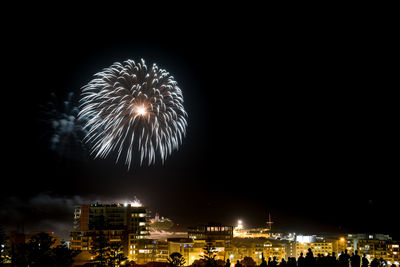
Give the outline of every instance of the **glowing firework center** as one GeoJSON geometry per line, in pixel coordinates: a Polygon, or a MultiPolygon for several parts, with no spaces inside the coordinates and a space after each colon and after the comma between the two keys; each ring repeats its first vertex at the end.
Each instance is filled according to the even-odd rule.
{"type": "Polygon", "coordinates": [[[139,106],[135,108],[135,113],[139,115],[140,116],[145,116],[147,114],[147,110],[144,105],[144,104],[141,106],[139,106]]]}

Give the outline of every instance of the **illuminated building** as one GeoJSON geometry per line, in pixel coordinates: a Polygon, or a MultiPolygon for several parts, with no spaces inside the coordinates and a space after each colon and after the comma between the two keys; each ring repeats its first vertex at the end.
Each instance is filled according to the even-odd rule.
{"type": "Polygon", "coordinates": [[[234,228],[233,235],[233,237],[242,238],[276,238],[281,235],[279,234],[275,234],[271,233],[272,227],[273,222],[271,221],[271,217],[269,214],[269,218],[266,223],[267,227],[263,228],[258,228],[248,229],[244,228],[243,221],[241,220],[238,221],[238,225],[234,228]]]}
{"type": "Polygon", "coordinates": [[[398,265],[400,264],[400,242],[393,242],[388,244],[387,245],[387,256],[386,260],[389,265],[393,264],[398,265]]]}
{"type": "Polygon", "coordinates": [[[286,251],[284,242],[276,240],[270,240],[263,238],[234,238],[229,249],[227,249],[228,257],[232,263],[241,260],[245,257],[251,257],[255,261],[257,265],[261,264],[262,258],[262,254],[267,261],[269,257],[276,257],[277,261],[281,261],[282,258],[286,258],[286,251]]]}
{"type": "Polygon", "coordinates": [[[85,231],[72,231],[71,233],[71,237],[70,248],[73,250],[79,250],[86,251],[91,250],[91,248],[93,244],[93,239],[97,236],[98,236],[100,232],[102,232],[107,240],[113,242],[120,242],[122,243],[124,239],[124,230],[89,230],[85,231]]]}
{"type": "MultiPolygon", "coordinates": [[[[303,253],[304,258],[310,248],[311,249],[315,258],[319,254],[323,256],[332,255],[334,251],[337,257],[338,253],[338,242],[341,240],[333,239],[328,239],[324,237],[314,235],[310,236],[300,235],[294,235],[294,238],[287,242],[285,247],[286,251],[287,257],[293,257],[297,258],[303,253]]],[[[344,248],[346,243],[342,239],[342,244],[344,248]]]]}
{"type": "Polygon", "coordinates": [[[336,255],[339,255],[339,253],[344,252],[347,247],[347,239],[344,237],[339,237],[339,239],[333,240],[333,248],[336,255]]]}
{"type": "Polygon", "coordinates": [[[176,252],[179,252],[186,260],[186,265],[192,265],[196,260],[200,260],[204,254],[204,249],[207,245],[211,245],[215,254],[215,260],[227,260],[228,256],[226,249],[226,245],[225,241],[221,240],[208,241],[208,242],[204,239],[180,238],[168,238],[168,248],[169,254],[176,252]]]}
{"type": "Polygon", "coordinates": [[[168,238],[168,248],[169,254],[172,254],[173,252],[177,252],[181,254],[186,260],[186,264],[188,265],[192,265],[193,264],[195,260],[199,260],[203,257],[204,248],[206,245],[206,241],[204,240],[197,240],[189,238],[168,238]]]}
{"type": "Polygon", "coordinates": [[[400,261],[399,254],[399,242],[393,240],[389,235],[377,234],[349,234],[347,238],[348,238],[348,250],[354,252],[352,251],[358,250],[360,256],[361,255],[366,254],[366,256],[370,261],[375,258],[381,259],[380,258],[384,259],[387,263],[394,264],[398,265],[400,261]]]}
{"type": "Polygon", "coordinates": [[[188,230],[188,237],[192,239],[209,240],[225,240],[230,241],[233,237],[233,227],[231,226],[224,226],[221,224],[214,223],[210,223],[206,225],[201,225],[194,227],[190,227],[188,230]]]}
{"type": "MultiPolygon", "coordinates": [[[[225,260],[227,256],[226,250],[229,249],[231,241],[233,237],[233,226],[227,226],[217,223],[210,223],[206,225],[201,225],[194,227],[190,227],[188,231],[188,235],[189,239],[193,239],[196,244],[196,248],[201,245],[203,248],[207,245],[213,247],[215,252],[216,258],[218,260],[225,260]]],[[[197,252],[196,250],[190,257],[191,260],[195,260],[197,252]]]]}
{"type": "Polygon", "coordinates": [[[367,258],[370,259],[378,258],[378,259],[382,258],[386,260],[388,257],[388,253],[386,249],[387,247],[387,241],[373,239],[375,240],[370,240],[366,239],[368,240],[359,240],[357,245],[357,249],[360,255],[362,255],[365,253],[367,258]]]}
{"type": "Polygon", "coordinates": [[[91,230],[126,230],[130,232],[134,232],[142,236],[148,234],[147,228],[148,224],[148,214],[147,207],[142,207],[140,203],[137,200],[136,202],[124,203],[103,204],[95,203],[97,204],[75,206],[74,215],[74,230],[82,231],[91,230]]]}
{"type": "Polygon", "coordinates": [[[347,249],[352,252],[358,249],[358,244],[360,241],[371,240],[387,241],[392,239],[389,235],[377,234],[372,234],[363,233],[359,234],[348,234],[347,237],[347,249]]]}
{"type": "MultiPolygon", "coordinates": [[[[149,235],[148,228],[148,223],[149,213],[147,207],[141,206],[140,202],[136,200],[133,202],[106,204],[101,204],[97,203],[88,205],[88,204],[76,206],[74,214],[74,229],[71,233],[71,237],[70,248],[74,250],[88,251],[92,248],[93,240],[101,231],[110,242],[120,242],[123,247],[124,254],[131,260],[143,258],[141,254],[147,254],[147,246],[151,246],[146,241],[142,241],[149,235]]],[[[157,255],[157,250],[151,251],[157,255]]],[[[86,252],[88,260],[91,258],[86,252]]]]}
{"type": "Polygon", "coordinates": [[[129,244],[129,252],[128,259],[134,261],[139,264],[144,264],[148,262],[166,262],[169,255],[168,247],[168,243],[166,241],[162,241],[151,239],[142,239],[138,240],[134,240],[136,241],[129,244]]]}
{"type": "Polygon", "coordinates": [[[285,243],[285,246],[286,258],[293,257],[297,259],[297,251],[296,242],[291,240],[285,243]]]}
{"type": "Polygon", "coordinates": [[[319,254],[323,256],[332,255],[333,250],[333,246],[332,242],[315,242],[311,243],[296,243],[296,258],[300,257],[299,256],[302,251],[304,255],[305,256],[309,248],[310,249],[311,249],[315,257],[319,254]]]}

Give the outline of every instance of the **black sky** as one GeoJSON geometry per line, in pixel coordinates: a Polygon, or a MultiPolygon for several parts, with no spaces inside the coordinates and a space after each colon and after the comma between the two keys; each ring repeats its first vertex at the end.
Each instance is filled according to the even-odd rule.
{"type": "MultiPolygon", "coordinates": [[[[223,21],[206,24],[198,23],[195,28],[169,29],[148,25],[145,32],[134,28],[129,31],[114,25],[102,29],[95,23],[61,22],[54,20],[31,21],[7,31],[3,51],[3,119],[5,169],[10,171],[3,175],[3,203],[16,203],[9,199],[20,199],[29,208],[32,199],[43,194],[56,198],[111,199],[131,198],[135,195],[146,204],[183,226],[210,221],[234,224],[239,217],[252,226],[263,225],[270,211],[278,229],[292,231],[318,231],[381,232],[399,236],[395,215],[398,202],[398,128],[398,104],[394,95],[397,85],[393,62],[393,50],[387,33],[368,25],[364,28],[332,24],[326,27],[315,23],[304,26],[292,25],[253,28],[236,23],[230,25],[223,21]],[[180,150],[172,155],[164,166],[138,167],[128,172],[126,166],[106,160],[92,160],[84,161],[62,158],[52,152],[46,143],[46,131],[40,106],[48,102],[51,91],[62,97],[69,91],[77,92],[91,79],[93,74],[117,61],[144,58],[148,64],[155,62],[174,76],[184,93],[185,107],[189,115],[187,136],[180,150]]],[[[69,214],[60,214],[60,221],[73,221],[69,214]]],[[[40,210],[38,216],[25,222],[40,221],[40,210]]]]}

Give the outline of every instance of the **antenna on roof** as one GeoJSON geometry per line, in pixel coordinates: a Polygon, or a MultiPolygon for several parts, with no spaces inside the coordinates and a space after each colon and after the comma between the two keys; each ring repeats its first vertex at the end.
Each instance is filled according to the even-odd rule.
{"type": "Polygon", "coordinates": [[[268,230],[271,230],[272,228],[273,221],[272,223],[271,218],[271,216],[269,212],[269,217],[267,222],[267,226],[268,230]]]}

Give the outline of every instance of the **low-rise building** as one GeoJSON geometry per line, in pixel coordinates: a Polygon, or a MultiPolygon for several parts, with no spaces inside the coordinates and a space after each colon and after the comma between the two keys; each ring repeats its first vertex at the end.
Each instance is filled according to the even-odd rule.
{"type": "Polygon", "coordinates": [[[257,265],[261,264],[262,258],[263,257],[267,260],[268,258],[272,258],[276,257],[279,262],[282,258],[286,258],[286,254],[285,243],[284,241],[275,240],[263,238],[234,238],[231,243],[230,247],[227,251],[228,256],[231,262],[236,262],[237,260],[241,260],[245,257],[251,257],[255,261],[257,265]]]}

